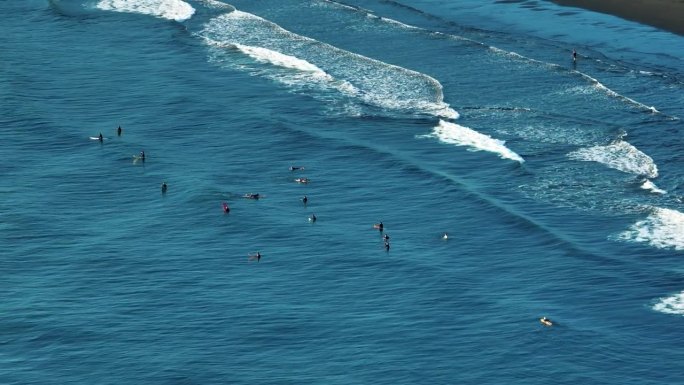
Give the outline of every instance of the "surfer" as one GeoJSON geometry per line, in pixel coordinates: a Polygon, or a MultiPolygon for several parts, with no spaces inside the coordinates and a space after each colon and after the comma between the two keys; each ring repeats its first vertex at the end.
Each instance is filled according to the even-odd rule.
{"type": "Polygon", "coordinates": [[[390,238],[389,235],[385,234],[383,236],[383,240],[386,242],[388,242],[390,238]]]}
{"type": "Polygon", "coordinates": [[[306,195],[305,196],[304,195],[302,199],[301,199],[304,205],[306,206],[306,205],[308,201],[308,199],[306,195]]]}
{"type": "Polygon", "coordinates": [[[99,133],[98,140],[101,142],[103,142],[103,137],[102,133],[99,133]]]}
{"type": "Polygon", "coordinates": [[[225,202],[222,203],[223,212],[227,214],[228,212],[229,214],[230,209],[227,203],[225,202]]]}
{"type": "Polygon", "coordinates": [[[577,58],[577,53],[575,49],[573,49],[572,56],[573,62],[576,62],[577,58]]]}
{"type": "Polygon", "coordinates": [[[166,182],[164,181],[161,186],[161,192],[162,194],[166,194],[167,190],[168,187],[166,182]]]}
{"type": "Polygon", "coordinates": [[[259,251],[258,250],[255,254],[251,255],[249,255],[249,260],[252,260],[256,259],[258,263],[259,262],[261,258],[261,255],[259,251]]]}
{"type": "Polygon", "coordinates": [[[121,136],[122,132],[122,129],[120,125],[119,125],[117,129],[117,136],[121,136]]]}
{"type": "Polygon", "coordinates": [[[260,194],[258,193],[249,193],[244,195],[244,198],[251,199],[259,200],[258,199],[260,198],[260,194]]]}
{"type": "Polygon", "coordinates": [[[448,234],[446,232],[442,235],[442,239],[444,240],[447,240],[448,238],[448,234]]]}
{"type": "Polygon", "coordinates": [[[144,150],[140,152],[139,158],[144,162],[145,160],[145,154],[144,150]]]}
{"type": "Polygon", "coordinates": [[[313,214],[309,217],[309,221],[313,223],[315,223],[317,219],[318,218],[314,215],[316,214],[311,213],[313,214]]]}
{"type": "Polygon", "coordinates": [[[546,326],[552,326],[553,324],[553,322],[549,319],[546,317],[542,317],[540,320],[540,322],[546,326]]]}
{"type": "Polygon", "coordinates": [[[388,241],[386,241],[384,242],[384,246],[387,252],[388,251],[390,250],[390,245],[388,241]]]}
{"type": "Polygon", "coordinates": [[[383,232],[384,228],[384,226],[382,222],[380,222],[378,223],[373,225],[373,227],[377,229],[381,232],[383,232]]]}
{"type": "Polygon", "coordinates": [[[297,178],[294,180],[298,183],[306,184],[309,183],[310,180],[308,178],[300,177],[302,178],[297,178]]]}
{"type": "Polygon", "coordinates": [[[304,170],[304,167],[298,166],[290,166],[289,169],[290,171],[303,170],[304,170]]]}

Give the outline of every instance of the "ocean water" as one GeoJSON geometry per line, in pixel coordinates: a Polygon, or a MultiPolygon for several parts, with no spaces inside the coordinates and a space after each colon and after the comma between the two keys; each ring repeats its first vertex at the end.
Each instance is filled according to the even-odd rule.
{"type": "Polygon", "coordinates": [[[0,267],[0,384],[663,384],[684,384],[684,267],[684,37],[613,17],[541,1],[326,0],[28,0],[0,2],[3,16],[0,70],[0,267]],[[389,251],[374,224],[380,222],[389,238],[389,251]],[[553,328],[540,325],[542,315],[555,321],[553,328]],[[260,262],[247,257],[259,250],[260,262]]]}

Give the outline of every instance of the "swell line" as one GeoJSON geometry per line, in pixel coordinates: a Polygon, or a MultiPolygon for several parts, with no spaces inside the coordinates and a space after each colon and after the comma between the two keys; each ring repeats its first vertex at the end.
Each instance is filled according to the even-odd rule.
{"type": "MultiPolygon", "coordinates": [[[[442,85],[435,79],[425,74],[350,52],[310,38],[293,33],[272,22],[252,14],[237,10],[211,19],[198,34],[215,46],[255,47],[252,53],[257,49],[270,50],[272,57],[279,55],[291,58],[289,62],[298,61],[317,67],[334,79],[350,84],[355,92],[353,96],[368,104],[388,109],[423,113],[455,120],[459,114],[443,101],[442,85]]],[[[279,65],[285,63],[270,60],[271,64],[279,65]]]]}

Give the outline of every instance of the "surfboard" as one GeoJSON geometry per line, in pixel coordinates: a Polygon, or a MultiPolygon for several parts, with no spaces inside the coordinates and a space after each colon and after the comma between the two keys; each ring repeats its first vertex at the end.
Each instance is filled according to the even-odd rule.
{"type": "MultiPolygon", "coordinates": [[[[98,137],[88,137],[92,140],[100,140],[100,138],[98,137]]],[[[107,139],[109,138],[104,138],[103,136],[103,140],[107,139]]]]}

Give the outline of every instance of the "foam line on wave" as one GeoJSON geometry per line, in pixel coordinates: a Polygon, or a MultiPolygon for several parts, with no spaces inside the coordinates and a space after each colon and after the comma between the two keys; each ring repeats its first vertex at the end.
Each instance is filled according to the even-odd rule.
{"type": "Polygon", "coordinates": [[[165,19],[179,21],[184,21],[191,18],[196,11],[191,5],[181,0],[101,0],[95,5],[99,10],[143,14],[165,19]]]}
{"type": "MultiPolygon", "coordinates": [[[[263,75],[272,80],[295,87],[300,86],[316,86],[323,89],[334,89],[345,95],[352,96],[356,95],[359,91],[353,86],[347,82],[343,81],[339,81],[328,74],[320,68],[304,60],[272,50],[261,47],[257,47],[238,44],[225,43],[206,38],[205,43],[211,47],[215,47],[221,50],[232,49],[238,51],[260,63],[267,63],[282,69],[283,67],[284,71],[269,71],[263,75]]],[[[214,55],[212,60],[220,61],[219,55],[223,52],[219,51],[214,55]]]]}
{"type": "Polygon", "coordinates": [[[445,143],[468,147],[471,151],[482,151],[491,152],[496,154],[503,159],[508,159],[523,163],[524,159],[519,155],[505,146],[505,142],[491,137],[466,127],[453,123],[440,120],[439,124],[433,128],[433,133],[426,135],[420,137],[433,137],[445,143]]]}
{"type": "Polygon", "coordinates": [[[568,158],[575,160],[597,162],[620,171],[650,178],[656,178],[658,175],[658,170],[656,165],[652,158],[639,150],[629,143],[623,140],[617,140],[605,146],[595,146],[579,149],[568,154],[568,158]]]}
{"type": "Polygon", "coordinates": [[[660,298],[658,302],[652,306],[653,310],[664,313],[684,316],[684,290],[680,293],[676,294],[666,297],[660,298]]]}
{"type": "Polygon", "coordinates": [[[630,242],[644,243],[656,248],[665,249],[673,249],[679,251],[684,250],[684,213],[672,209],[657,207],[652,207],[649,214],[645,219],[638,221],[627,230],[618,235],[617,239],[630,242]]]}
{"type": "MultiPolygon", "coordinates": [[[[199,34],[207,41],[215,42],[212,44],[239,47],[253,47],[252,54],[257,49],[267,50],[314,66],[338,81],[351,85],[356,92],[354,96],[365,103],[387,109],[430,114],[436,116],[453,119],[458,118],[458,113],[443,102],[443,92],[441,84],[435,79],[419,72],[386,63],[341,49],[319,41],[287,31],[276,24],[252,14],[237,10],[211,19],[199,34]]],[[[305,83],[305,77],[298,80],[305,83]]],[[[270,62],[275,65],[284,63],[270,62]]]]}
{"type": "MultiPolygon", "coordinates": [[[[616,92],[602,84],[599,80],[585,73],[575,70],[569,70],[565,67],[554,63],[550,63],[527,57],[512,51],[508,51],[492,46],[487,47],[494,53],[511,57],[515,59],[531,63],[548,67],[558,71],[567,71],[578,76],[587,81],[596,89],[612,97],[627,103],[647,112],[658,114],[663,114],[653,106],[649,106],[616,92]]],[[[669,118],[678,119],[675,117],[671,117],[669,118]]]]}
{"type": "MultiPolygon", "coordinates": [[[[515,52],[505,50],[462,36],[447,34],[440,32],[432,32],[419,27],[409,25],[393,19],[377,16],[368,10],[348,5],[332,0],[323,0],[329,3],[337,5],[340,9],[347,9],[356,12],[362,12],[368,17],[399,26],[406,29],[417,30],[435,36],[444,37],[461,41],[466,41],[490,50],[497,54],[507,56],[519,60],[548,67],[558,71],[569,71],[574,74],[589,82],[595,89],[604,93],[611,97],[615,98],[649,113],[662,114],[656,107],[646,105],[631,98],[614,91],[603,84],[597,79],[585,73],[575,70],[569,70],[565,67],[554,63],[550,63],[524,56],[515,52]]],[[[396,5],[424,15],[429,16],[423,12],[414,8],[406,6],[400,3],[392,2],[396,5]]],[[[678,120],[678,117],[663,115],[671,119],[678,120]]]]}

